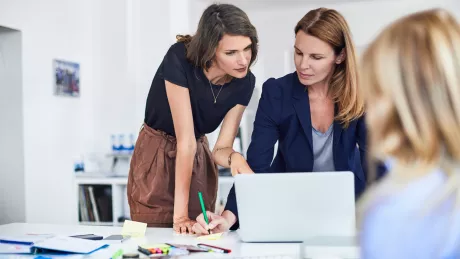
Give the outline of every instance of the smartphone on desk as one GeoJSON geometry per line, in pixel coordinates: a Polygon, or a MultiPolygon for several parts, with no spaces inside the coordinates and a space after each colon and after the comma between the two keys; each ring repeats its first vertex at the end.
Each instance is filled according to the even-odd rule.
{"type": "Polygon", "coordinates": [[[131,236],[123,235],[111,235],[106,237],[102,240],[104,241],[123,242],[129,239],[130,237],[131,236]]]}
{"type": "Polygon", "coordinates": [[[69,236],[71,237],[84,239],[91,240],[102,240],[103,238],[103,236],[96,235],[92,234],[82,234],[84,235],[79,235],[69,236]]]}

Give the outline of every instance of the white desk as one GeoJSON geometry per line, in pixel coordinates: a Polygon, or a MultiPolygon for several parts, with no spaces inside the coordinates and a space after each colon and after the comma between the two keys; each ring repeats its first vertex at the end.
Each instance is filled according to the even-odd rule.
{"type": "MultiPolygon", "coordinates": [[[[54,256],[51,258],[69,258],[73,259],[80,258],[110,258],[118,249],[122,248],[125,253],[130,252],[137,252],[138,245],[147,244],[167,243],[186,244],[196,245],[198,243],[212,244],[233,250],[230,254],[203,253],[196,253],[189,256],[176,258],[252,258],[250,259],[266,258],[263,256],[271,256],[267,258],[286,259],[299,259],[303,248],[302,254],[319,254],[323,255],[323,251],[332,251],[338,247],[321,246],[319,253],[315,251],[313,247],[305,247],[298,243],[244,243],[240,242],[237,232],[231,232],[224,235],[221,239],[213,241],[203,240],[199,240],[195,237],[191,236],[182,236],[174,234],[172,229],[164,228],[148,228],[145,237],[141,238],[132,238],[122,244],[112,244],[108,247],[97,251],[89,255],[61,256],[54,256]]],[[[17,223],[0,225],[0,235],[48,234],[69,236],[80,234],[93,234],[105,236],[121,233],[121,227],[98,226],[66,225],[38,224],[17,223]]],[[[34,258],[38,255],[0,255],[0,258],[14,259],[25,258],[34,258]]],[[[356,248],[347,246],[348,254],[357,254],[356,248]]],[[[324,259],[338,259],[338,257],[313,257],[324,259]]],[[[346,258],[356,258],[354,255],[346,258]]],[[[148,258],[146,257],[141,254],[141,258],[148,258]]]]}
{"type": "MultiPolygon", "coordinates": [[[[185,258],[231,258],[274,255],[288,255],[291,257],[278,257],[278,259],[286,259],[290,258],[295,259],[299,258],[300,244],[259,244],[241,243],[236,232],[229,233],[219,240],[212,241],[204,240],[199,240],[191,236],[180,236],[173,234],[172,229],[160,228],[148,228],[145,237],[141,238],[133,238],[121,244],[115,244],[111,245],[107,248],[96,251],[90,255],[84,256],[79,255],[61,257],[64,258],[108,258],[121,247],[126,252],[136,252],[138,244],[146,244],[163,243],[167,242],[181,244],[195,244],[199,243],[214,244],[222,247],[231,249],[232,253],[223,255],[212,253],[197,253],[185,258]]],[[[96,234],[104,236],[121,233],[121,227],[66,225],[32,224],[22,223],[12,223],[14,224],[0,225],[0,235],[44,234],[65,235],[67,236],[79,234],[96,234]]],[[[33,258],[37,256],[26,256],[12,255],[8,256],[0,255],[0,258],[24,258],[33,258]]]]}

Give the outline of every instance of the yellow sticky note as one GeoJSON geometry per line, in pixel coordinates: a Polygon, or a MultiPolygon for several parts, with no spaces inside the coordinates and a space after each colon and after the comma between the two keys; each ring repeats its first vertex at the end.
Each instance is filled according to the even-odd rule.
{"type": "Polygon", "coordinates": [[[197,239],[204,240],[216,240],[221,238],[223,233],[217,233],[215,234],[205,235],[197,237],[197,239]]]}
{"type": "Polygon", "coordinates": [[[121,235],[128,235],[132,237],[142,237],[144,236],[146,231],[147,225],[146,223],[137,222],[128,220],[125,220],[122,231],[121,235]]]}

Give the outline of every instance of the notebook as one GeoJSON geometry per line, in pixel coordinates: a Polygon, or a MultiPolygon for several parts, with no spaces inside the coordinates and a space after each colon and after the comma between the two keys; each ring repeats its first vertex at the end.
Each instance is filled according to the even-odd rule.
{"type": "Polygon", "coordinates": [[[9,243],[0,243],[0,254],[30,254],[32,250],[32,246],[30,245],[21,245],[9,243]]]}
{"type": "Polygon", "coordinates": [[[55,252],[77,254],[89,254],[95,251],[108,246],[106,243],[100,241],[90,240],[64,236],[57,236],[36,241],[31,244],[32,240],[27,238],[21,239],[17,237],[7,237],[3,236],[0,240],[0,254],[29,253],[42,253],[55,252]]]}
{"type": "Polygon", "coordinates": [[[48,238],[54,237],[54,235],[22,235],[6,236],[0,235],[0,243],[18,244],[31,245],[38,242],[42,241],[48,238]]]}

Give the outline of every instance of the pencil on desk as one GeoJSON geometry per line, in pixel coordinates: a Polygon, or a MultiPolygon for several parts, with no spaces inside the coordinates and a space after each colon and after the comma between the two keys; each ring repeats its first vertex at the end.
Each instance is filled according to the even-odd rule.
{"type": "MultiPolygon", "coordinates": [[[[209,223],[205,207],[204,202],[202,195],[202,193],[200,192],[198,192],[199,199],[200,201],[201,207],[203,214],[206,224],[210,224],[209,223]]],[[[208,229],[208,234],[211,234],[210,229],[208,229]]]]}

